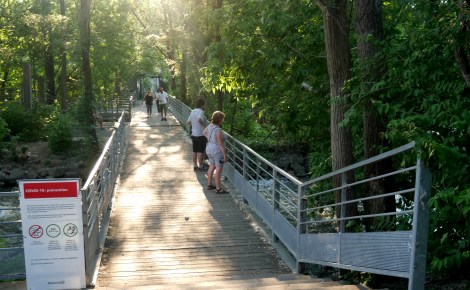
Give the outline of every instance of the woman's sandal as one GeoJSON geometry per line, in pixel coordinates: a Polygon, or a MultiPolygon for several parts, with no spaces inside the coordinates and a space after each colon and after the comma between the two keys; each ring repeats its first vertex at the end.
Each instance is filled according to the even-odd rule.
{"type": "Polygon", "coordinates": [[[207,188],[207,190],[212,190],[217,188],[213,185],[208,185],[207,188]]]}
{"type": "Polygon", "coordinates": [[[229,191],[223,188],[219,188],[221,189],[216,189],[216,193],[220,194],[224,194],[229,193],[229,191]]]}

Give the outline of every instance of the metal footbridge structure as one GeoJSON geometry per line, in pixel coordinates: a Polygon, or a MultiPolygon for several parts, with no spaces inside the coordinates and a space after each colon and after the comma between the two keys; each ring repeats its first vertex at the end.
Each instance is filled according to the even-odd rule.
{"type": "MultiPolygon", "coordinates": [[[[415,144],[411,143],[331,173],[304,182],[286,172],[227,133],[226,145],[229,161],[224,168],[225,184],[230,190],[231,194],[221,195],[207,189],[205,173],[192,171],[191,142],[187,132],[186,122],[191,109],[175,98],[169,97],[169,106],[171,113],[165,122],[157,115],[147,118],[144,107],[134,101],[113,125],[114,129],[88,178],[81,187],[83,214],[86,277],[89,287],[108,289],[126,289],[137,287],[144,289],[186,288],[197,289],[223,288],[230,289],[281,286],[285,289],[314,289],[324,287],[331,289],[365,289],[360,286],[339,284],[328,280],[302,275],[311,264],[399,277],[408,279],[408,289],[423,289],[425,277],[428,214],[427,201],[430,196],[431,174],[413,151],[415,144]],[[392,192],[384,192],[378,195],[347,200],[347,191],[363,192],[366,184],[375,180],[400,179],[401,187],[392,192]],[[364,167],[388,158],[407,161],[390,172],[367,178],[362,174],[364,167]],[[401,207],[395,211],[370,214],[364,212],[364,203],[393,197],[401,207]],[[375,220],[380,226],[373,232],[368,232],[360,225],[367,220],[375,220]],[[346,208],[353,206],[358,210],[355,216],[346,215],[346,208]],[[335,187],[332,179],[339,177],[343,182],[335,187]],[[352,174],[356,177],[353,182],[348,182],[347,174],[352,174]],[[352,232],[348,226],[355,223],[359,225],[352,232]],[[338,201],[334,194],[342,198],[338,201]]],[[[3,239],[22,240],[15,227],[21,228],[21,220],[1,221],[12,230],[2,235],[3,239]]],[[[12,243],[1,249],[1,259],[5,260],[22,253],[22,245],[12,243]]],[[[2,279],[20,279],[26,277],[21,265],[15,270],[0,274],[2,279]]],[[[18,192],[0,194],[2,198],[18,198],[18,192]]],[[[3,207],[1,211],[15,211],[14,207],[3,207]]]]}

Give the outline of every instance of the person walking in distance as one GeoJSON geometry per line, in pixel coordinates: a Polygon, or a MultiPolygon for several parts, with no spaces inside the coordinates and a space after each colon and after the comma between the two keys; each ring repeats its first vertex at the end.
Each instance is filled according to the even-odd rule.
{"type": "Polygon", "coordinates": [[[158,96],[159,92],[159,90],[157,90],[155,98],[155,101],[157,110],[156,115],[158,115],[158,113],[161,113],[161,109],[159,100],[158,96]]]}
{"type": "Polygon", "coordinates": [[[199,98],[196,103],[196,108],[192,110],[188,118],[187,123],[191,128],[191,136],[193,147],[193,151],[192,155],[193,165],[194,171],[204,171],[204,153],[206,146],[207,140],[202,131],[206,128],[206,119],[204,115],[205,105],[205,99],[199,98]]]}
{"type": "Polygon", "coordinates": [[[212,115],[211,123],[203,131],[208,141],[206,149],[206,153],[209,159],[210,166],[207,173],[208,181],[208,185],[207,190],[216,189],[216,193],[228,193],[228,191],[221,187],[221,176],[224,164],[227,162],[227,156],[225,148],[225,139],[221,127],[225,116],[223,112],[219,111],[215,111],[212,115]],[[215,187],[213,184],[213,179],[214,169],[215,171],[215,187]]]}
{"type": "Polygon", "coordinates": [[[150,117],[152,113],[152,108],[154,97],[150,89],[150,87],[147,91],[147,92],[144,97],[142,104],[145,102],[147,110],[147,118],[151,118],[150,117]]]}
{"type": "Polygon", "coordinates": [[[159,91],[157,94],[157,98],[159,102],[160,106],[160,112],[162,117],[161,120],[163,121],[167,121],[166,117],[167,115],[167,102],[168,94],[164,91],[162,87],[161,88],[160,86],[159,91]]]}

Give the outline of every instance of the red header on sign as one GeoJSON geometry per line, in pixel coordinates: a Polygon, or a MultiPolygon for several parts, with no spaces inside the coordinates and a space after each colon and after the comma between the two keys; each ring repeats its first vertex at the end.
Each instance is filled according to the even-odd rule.
{"type": "Polygon", "coordinates": [[[73,181],[61,182],[54,181],[56,182],[38,182],[24,183],[24,199],[41,198],[57,198],[78,197],[78,183],[73,181]]]}

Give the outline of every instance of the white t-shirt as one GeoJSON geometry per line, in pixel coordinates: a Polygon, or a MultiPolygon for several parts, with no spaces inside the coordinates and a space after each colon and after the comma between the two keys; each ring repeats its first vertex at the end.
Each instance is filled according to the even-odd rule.
{"type": "Polygon", "coordinates": [[[167,103],[167,99],[168,95],[164,90],[162,93],[158,93],[156,94],[157,98],[157,101],[158,99],[160,104],[165,104],[167,103]]]}
{"type": "Polygon", "coordinates": [[[203,136],[203,132],[204,128],[199,122],[199,119],[203,120],[204,123],[205,119],[204,112],[201,108],[196,108],[191,111],[187,121],[191,123],[192,130],[191,131],[191,135],[197,137],[203,136]]]}

